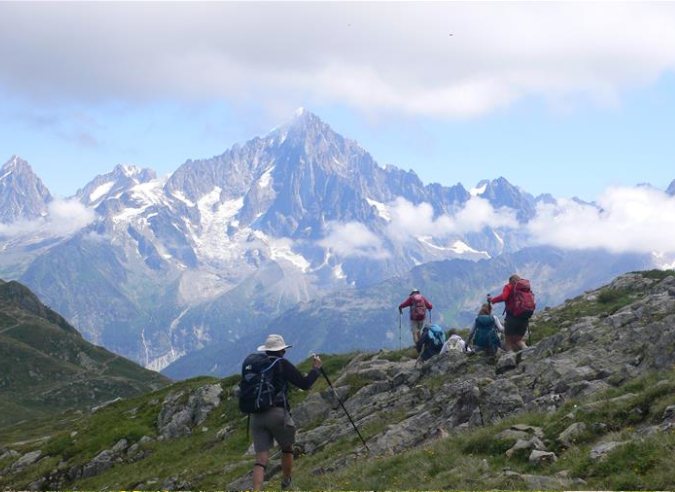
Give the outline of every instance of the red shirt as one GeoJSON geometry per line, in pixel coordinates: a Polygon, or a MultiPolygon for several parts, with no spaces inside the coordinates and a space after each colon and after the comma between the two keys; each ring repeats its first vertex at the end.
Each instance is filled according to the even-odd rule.
{"type": "MultiPolygon", "coordinates": [[[[399,305],[399,310],[403,310],[401,309],[412,306],[413,300],[411,295],[409,298],[399,305]]],[[[425,298],[420,294],[424,302],[427,309],[429,310],[433,309],[433,307],[431,303],[425,298]]],[[[411,309],[410,308],[410,312],[411,320],[413,315],[413,310],[411,309]]]]}
{"type": "Polygon", "coordinates": [[[501,302],[505,302],[505,307],[507,312],[513,312],[513,299],[511,298],[511,294],[513,289],[513,285],[509,283],[509,284],[505,285],[503,289],[502,294],[496,297],[491,298],[491,303],[494,304],[501,302]]]}

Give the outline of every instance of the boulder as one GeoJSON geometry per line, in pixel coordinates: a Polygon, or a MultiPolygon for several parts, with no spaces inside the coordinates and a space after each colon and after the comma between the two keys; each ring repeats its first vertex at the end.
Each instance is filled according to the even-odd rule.
{"type": "Polygon", "coordinates": [[[120,439],[111,450],[112,455],[118,455],[122,453],[129,448],[128,440],[124,439],[120,439]]]}
{"type": "Polygon", "coordinates": [[[516,441],[516,443],[505,453],[508,458],[519,455],[528,456],[532,451],[537,450],[545,450],[545,445],[540,439],[536,437],[532,437],[531,439],[527,440],[520,439],[516,441]]]}
{"type": "Polygon", "coordinates": [[[495,439],[502,440],[515,440],[513,441],[522,440],[528,441],[533,437],[540,439],[544,439],[544,434],[542,429],[538,427],[521,424],[516,424],[506,429],[495,435],[495,439]]]}
{"type": "Polygon", "coordinates": [[[600,460],[601,461],[606,459],[608,454],[615,449],[626,444],[626,442],[609,441],[595,446],[591,449],[589,455],[592,461],[596,461],[600,460]]]}
{"type": "Polygon", "coordinates": [[[496,374],[502,374],[514,369],[517,367],[517,354],[514,352],[507,352],[500,357],[495,368],[496,374]]]}
{"type": "Polygon", "coordinates": [[[14,462],[10,468],[10,473],[16,473],[37,462],[42,456],[42,450],[39,450],[31,452],[25,454],[15,462],[14,462]]]}
{"type": "Polygon", "coordinates": [[[559,444],[567,448],[575,444],[576,440],[587,430],[587,426],[583,423],[575,422],[569,426],[558,436],[557,440],[559,444]]]}
{"type": "Polygon", "coordinates": [[[106,471],[114,466],[114,456],[111,450],[104,450],[97,455],[94,459],[82,468],[81,477],[86,478],[96,476],[106,471]]]}
{"type": "Polygon", "coordinates": [[[483,420],[487,424],[495,422],[506,416],[510,415],[524,406],[524,403],[517,386],[508,379],[500,379],[486,386],[483,390],[483,396],[481,400],[481,408],[483,420]]]}
{"type": "Polygon", "coordinates": [[[539,450],[533,450],[530,455],[528,460],[530,464],[535,465],[548,464],[557,462],[557,457],[554,452],[550,452],[539,450]]]}

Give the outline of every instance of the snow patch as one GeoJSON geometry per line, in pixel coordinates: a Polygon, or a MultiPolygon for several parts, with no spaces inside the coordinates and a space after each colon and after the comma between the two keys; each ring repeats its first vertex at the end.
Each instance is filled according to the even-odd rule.
{"type": "Polygon", "coordinates": [[[131,177],[135,176],[141,173],[141,169],[134,165],[122,165],[122,170],[126,177],[131,177]]]}
{"type": "Polygon", "coordinates": [[[261,231],[253,230],[253,235],[269,247],[271,260],[272,259],[276,261],[281,260],[287,261],[299,269],[304,273],[307,273],[310,269],[311,265],[309,261],[301,255],[292,250],[292,241],[285,238],[271,238],[262,232],[261,231]]]}
{"type": "Polygon", "coordinates": [[[129,190],[129,193],[133,199],[139,202],[139,206],[126,208],[119,214],[113,217],[113,221],[115,224],[128,221],[140,215],[151,206],[163,203],[163,190],[164,180],[158,179],[146,183],[138,184],[129,190]]]}
{"type": "Polygon", "coordinates": [[[493,231],[493,233],[495,237],[501,245],[503,247],[505,243],[504,242],[503,238],[495,231],[493,231]]]}
{"type": "Polygon", "coordinates": [[[175,190],[171,192],[173,197],[174,197],[181,201],[190,207],[194,207],[195,203],[188,199],[181,191],[175,190]]]}
{"type": "Polygon", "coordinates": [[[472,248],[461,240],[457,240],[450,245],[450,247],[445,247],[439,246],[433,243],[431,236],[417,236],[418,241],[427,246],[434,249],[441,251],[446,251],[461,255],[468,254],[468,253],[480,255],[490,259],[490,255],[484,251],[479,251],[472,248]]]}
{"type": "Polygon", "coordinates": [[[95,202],[104,196],[108,194],[114,185],[114,180],[103,184],[99,186],[90,194],[89,199],[91,203],[95,202]]]}
{"type": "Polygon", "coordinates": [[[239,222],[235,218],[243,206],[244,197],[234,199],[219,203],[222,190],[220,187],[215,187],[212,191],[200,199],[197,204],[201,219],[199,231],[193,234],[193,239],[196,245],[197,253],[202,257],[219,260],[233,260],[241,253],[234,250],[226,231],[231,224],[238,226],[239,222]]]}
{"type": "Polygon", "coordinates": [[[371,207],[375,207],[379,216],[388,222],[391,221],[391,215],[388,210],[388,207],[383,203],[367,198],[366,197],[367,202],[371,207]]]}
{"type": "Polygon", "coordinates": [[[6,177],[11,174],[13,170],[10,170],[8,171],[0,177],[0,181],[4,179],[6,177]]]}
{"type": "Polygon", "coordinates": [[[490,258],[490,256],[487,252],[483,251],[479,251],[474,249],[462,241],[456,240],[452,245],[450,249],[455,252],[459,254],[463,254],[470,253],[482,255],[486,257],[486,258],[490,258]]]}
{"type": "Polygon", "coordinates": [[[341,280],[347,278],[346,274],[345,274],[341,263],[335,266],[332,269],[334,277],[341,280]]]}
{"type": "Polygon", "coordinates": [[[475,187],[470,190],[469,192],[471,196],[479,196],[485,193],[487,187],[487,183],[479,187],[475,187]]]}
{"type": "Polygon", "coordinates": [[[272,181],[272,177],[271,175],[275,167],[276,166],[272,166],[271,168],[266,171],[263,174],[258,181],[258,186],[262,189],[267,188],[270,184],[272,181]]]}

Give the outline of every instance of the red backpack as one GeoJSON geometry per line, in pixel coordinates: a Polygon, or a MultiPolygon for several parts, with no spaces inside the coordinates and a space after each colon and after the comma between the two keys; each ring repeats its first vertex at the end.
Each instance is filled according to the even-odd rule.
{"type": "Polygon", "coordinates": [[[519,279],[516,283],[513,288],[512,296],[513,300],[512,304],[514,317],[525,318],[529,319],[533,314],[536,308],[534,292],[532,292],[529,280],[525,279],[519,279]]]}
{"type": "Polygon", "coordinates": [[[415,321],[424,321],[426,316],[426,307],[424,297],[420,294],[415,294],[410,298],[412,299],[411,312],[411,319],[415,321]]]}

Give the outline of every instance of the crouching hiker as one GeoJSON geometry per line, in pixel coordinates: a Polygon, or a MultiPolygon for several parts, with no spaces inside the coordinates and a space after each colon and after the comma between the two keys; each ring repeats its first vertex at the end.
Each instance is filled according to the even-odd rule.
{"type": "Polygon", "coordinates": [[[417,363],[422,363],[429,359],[433,356],[440,353],[445,341],[445,334],[439,325],[432,325],[424,328],[422,334],[416,345],[416,349],[419,355],[417,363]]]}
{"type": "Polygon", "coordinates": [[[281,335],[272,334],[268,336],[264,345],[257,348],[260,353],[248,355],[242,366],[242,379],[240,385],[240,408],[243,412],[251,415],[251,425],[256,461],[253,470],[253,490],[261,490],[267,465],[269,461],[269,451],[276,440],[281,448],[283,479],[281,483],[281,490],[290,490],[293,464],[293,447],[296,432],[295,425],[291,416],[287,397],[288,382],[303,390],[309,390],[319,376],[322,363],[319,357],[314,356],[313,367],[305,377],[290,361],[283,358],[288,347],[281,335]]]}
{"type": "Polygon", "coordinates": [[[455,352],[466,353],[466,343],[462,337],[458,334],[456,329],[452,328],[446,332],[446,340],[439,354],[443,354],[447,352],[455,352]]]}
{"type": "Polygon", "coordinates": [[[492,306],[489,304],[484,304],[479,312],[477,317],[467,339],[467,343],[473,346],[474,350],[483,352],[490,356],[494,355],[501,346],[501,343],[499,334],[505,331],[497,316],[492,315],[492,306]]]}
{"type": "Polygon", "coordinates": [[[401,316],[404,308],[409,307],[410,315],[410,325],[414,344],[419,341],[425,322],[427,310],[433,309],[432,304],[421,294],[419,290],[414,288],[407,299],[399,305],[398,309],[401,316]]]}

